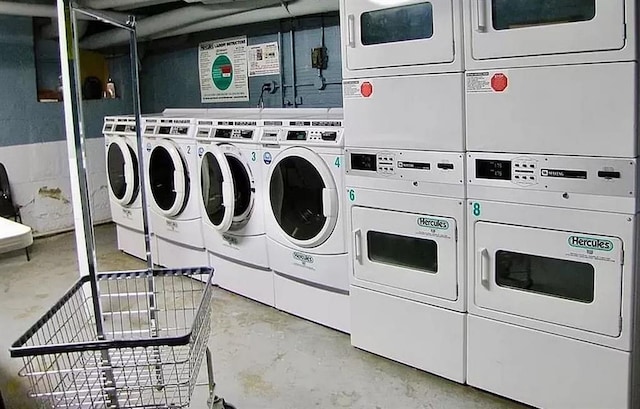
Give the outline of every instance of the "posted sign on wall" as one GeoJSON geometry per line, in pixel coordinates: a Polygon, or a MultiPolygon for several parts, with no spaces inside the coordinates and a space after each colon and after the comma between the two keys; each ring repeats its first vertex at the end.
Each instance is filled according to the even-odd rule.
{"type": "Polygon", "coordinates": [[[207,42],[199,44],[199,62],[201,97],[202,103],[230,102],[235,101],[249,101],[249,95],[247,61],[247,38],[245,36],[207,42]]]}

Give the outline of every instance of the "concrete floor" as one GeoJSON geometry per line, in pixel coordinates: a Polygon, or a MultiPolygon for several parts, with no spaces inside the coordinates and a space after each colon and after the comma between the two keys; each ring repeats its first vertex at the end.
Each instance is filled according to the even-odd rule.
{"type": "MultiPolygon", "coordinates": [[[[502,409],[524,407],[516,403],[464,386],[443,379],[353,348],[346,335],[297,318],[217,288],[213,308],[214,317],[210,345],[214,358],[218,394],[241,409],[369,408],[373,409],[450,408],[502,409]]],[[[70,233],[35,241],[32,251],[32,261],[27,263],[23,251],[0,256],[0,387],[8,409],[31,409],[35,405],[28,399],[24,383],[16,377],[22,360],[9,358],[8,347],[51,306],[77,278],[77,266],[74,238],[70,233]]],[[[117,251],[115,243],[115,230],[112,224],[96,228],[96,235],[100,271],[115,271],[143,268],[143,263],[117,251]]],[[[198,388],[192,408],[204,409],[205,388],[198,388]]]]}

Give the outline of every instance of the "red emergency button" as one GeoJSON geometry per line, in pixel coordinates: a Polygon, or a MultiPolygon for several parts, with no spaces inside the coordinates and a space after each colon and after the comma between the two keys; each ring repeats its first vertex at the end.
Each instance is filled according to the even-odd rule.
{"type": "Polygon", "coordinates": [[[507,76],[502,73],[495,73],[491,79],[491,85],[492,89],[496,92],[503,92],[508,86],[508,80],[507,76]]]}
{"type": "Polygon", "coordinates": [[[369,82],[363,82],[361,85],[361,95],[367,98],[371,96],[373,92],[373,87],[371,83],[369,82]]]}

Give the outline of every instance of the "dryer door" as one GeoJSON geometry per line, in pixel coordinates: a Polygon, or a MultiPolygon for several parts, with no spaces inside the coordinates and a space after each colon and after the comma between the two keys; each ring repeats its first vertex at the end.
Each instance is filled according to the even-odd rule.
{"type": "Polygon", "coordinates": [[[409,291],[454,301],[458,299],[457,288],[457,271],[456,220],[451,218],[359,207],[352,207],[352,226],[354,230],[354,274],[359,279],[409,291]]]}
{"type": "Polygon", "coordinates": [[[622,242],[619,238],[502,224],[491,222],[476,222],[474,230],[476,260],[469,260],[470,268],[474,268],[474,281],[472,288],[476,305],[496,311],[615,337],[620,334],[623,250],[622,242]]]}
{"type": "Polygon", "coordinates": [[[226,158],[219,146],[212,144],[207,147],[201,161],[201,193],[204,209],[208,219],[215,229],[222,232],[228,231],[232,225],[234,212],[234,187],[232,174],[226,158]]]}
{"type": "Polygon", "coordinates": [[[111,195],[114,200],[119,204],[123,206],[129,206],[136,200],[139,190],[138,161],[135,153],[131,147],[121,138],[116,138],[107,146],[107,173],[111,195]]]}
{"type": "Polygon", "coordinates": [[[338,211],[338,200],[335,182],[331,173],[323,159],[311,150],[305,148],[295,147],[287,149],[277,156],[270,168],[268,179],[269,204],[273,215],[281,231],[289,241],[298,246],[306,248],[316,247],[327,241],[334,229],[337,221],[338,211]]]}
{"type": "Polygon", "coordinates": [[[471,43],[473,58],[477,60],[600,51],[622,49],[625,44],[625,0],[470,0],[466,6],[471,8],[470,13],[472,22],[471,43]]]}
{"type": "Polygon", "coordinates": [[[346,51],[347,67],[352,70],[400,66],[436,64],[454,62],[453,6],[451,0],[408,0],[397,2],[392,6],[384,6],[382,2],[375,0],[343,0],[343,11],[346,24],[346,51]]]}
{"type": "Polygon", "coordinates": [[[189,179],[184,160],[177,146],[172,142],[168,140],[160,140],[152,149],[150,153],[148,165],[148,173],[150,188],[153,198],[153,203],[158,210],[165,216],[170,217],[175,217],[181,214],[187,204],[189,185],[189,179]]]}

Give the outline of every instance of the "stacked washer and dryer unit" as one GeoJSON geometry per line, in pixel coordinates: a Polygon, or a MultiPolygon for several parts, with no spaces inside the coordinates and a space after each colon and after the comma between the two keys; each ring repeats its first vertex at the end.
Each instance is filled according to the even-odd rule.
{"type": "Polygon", "coordinates": [[[466,118],[468,181],[468,326],[467,383],[542,408],[640,408],[640,281],[637,276],[638,224],[638,83],[637,2],[633,0],[558,0],[554,2],[475,0],[465,2],[466,118]]]}
{"type": "Polygon", "coordinates": [[[464,77],[462,38],[462,0],[402,1],[386,6],[375,0],[341,0],[341,22],[343,34],[343,76],[346,158],[346,195],[349,201],[348,220],[351,249],[351,339],[354,346],[459,382],[465,382],[465,237],[466,221],[464,155],[464,77]]]}
{"type": "Polygon", "coordinates": [[[638,239],[638,197],[637,6],[634,0],[562,0],[538,2],[528,0],[404,1],[386,7],[373,0],[341,1],[344,50],[343,60],[347,159],[347,195],[352,204],[349,216],[353,244],[352,305],[352,342],[355,346],[528,404],[548,408],[636,408],[640,403],[640,281],[636,278],[638,239]],[[464,202],[464,187],[457,191],[454,177],[463,161],[433,151],[465,152],[467,197],[463,211],[456,204],[464,202]]]}

